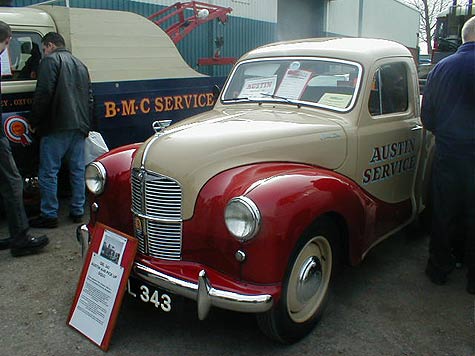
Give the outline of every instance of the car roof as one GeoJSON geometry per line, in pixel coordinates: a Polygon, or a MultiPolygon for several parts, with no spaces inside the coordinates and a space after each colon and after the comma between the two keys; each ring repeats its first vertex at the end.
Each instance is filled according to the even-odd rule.
{"type": "Polygon", "coordinates": [[[259,47],[242,56],[241,60],[255,59],[268,57],[299,56],[311,56],[324,57],[355,61],[364,65],[373,62],[377,59],[397,56],[412,57],[410,51],[403,45],[393,41],[380,39],[358,38],[313,38],[273,43],[259,47]]]}

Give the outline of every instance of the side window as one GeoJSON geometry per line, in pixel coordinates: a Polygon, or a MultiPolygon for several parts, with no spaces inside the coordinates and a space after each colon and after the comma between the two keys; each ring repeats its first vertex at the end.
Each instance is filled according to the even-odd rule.
{"type": "Polygon", "coordinates": [[[382,66],[377,70],[373,79],[369,102],[369,110],[371,115],[375,116],[406,111],[408,107],[408,87],[406,67],[404,63],[391,63],[382,66]]]}
{"type": "Polygon", "coordinates": [[[41,37],[39,34],[32,32],[13,32],[11,40],[8,49],[8,54],[10,65],[10,71],[2,70],[2,80],[5,81],[33,80],[37,78],[37,72],[39,63],[42,57],[41,48],[41,37]]]}

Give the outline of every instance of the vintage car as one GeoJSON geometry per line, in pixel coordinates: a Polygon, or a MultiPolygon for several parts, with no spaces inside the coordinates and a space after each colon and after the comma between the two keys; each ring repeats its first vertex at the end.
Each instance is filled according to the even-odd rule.
{"type": "Polygon", "coordinates": [[[295,342],[310,332],[322,315],[338,265],[342,263],[359,264],[373,246],[415,220],[424,208],[432,138],[421,127],[417,71],[411,53],[402,45],[390,41],[373,39],[325,38],[276,43],[258,48],[244,55],[233,68],[213,109],[168,127],[164,121],[155,122],[156,133],[144,143],[125,146],[109,152],[87,167],[86,178],[90,193],[90,222],[78,228],[78,238],[86,246],[98,223],[137,238],[139,248],[133,264],[131,279],[138,284],[133,294],[165,311],[173,309],[173,297],[179,295],[196,301],[199,319],[204,319],[212,306],[240,312],[255,313],[261,330],[272,338],[285,343],[295,342]]]}

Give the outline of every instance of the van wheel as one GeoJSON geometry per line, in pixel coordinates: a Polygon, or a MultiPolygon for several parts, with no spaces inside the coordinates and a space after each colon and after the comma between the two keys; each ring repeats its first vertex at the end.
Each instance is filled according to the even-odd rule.
{"type": "Polygon", "coordinates": [[[266,313],[258,314],[257,318],[260,329],[269,337],[283,343],[293,343],[307,335],[314,327],[323,313],[329,294],[331,284],[338,258],[339,244],[339,229],[331,220],[322,218],[317,221],[300,239],[291,256],[282,288],[281,298],[278,304],[266,313]]]}

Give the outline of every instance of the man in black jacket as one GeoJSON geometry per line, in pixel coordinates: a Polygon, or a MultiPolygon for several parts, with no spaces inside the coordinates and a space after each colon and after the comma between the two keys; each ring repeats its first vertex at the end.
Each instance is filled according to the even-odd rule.
{"type": "Polygon", "coordinates": [[[51,32],[42,37],[42,44],[45,57],[40,63],[38,70],[37,84],[33,102],[32,115],[29,126],[41,137],[40,146],[39,182],[41,197],[41,216],[30,220],[30,226],[44,228],[54,228],[58,226],[58,215],[59,205],[57,197],[57,188],[58,174],[64,158],[68,163],[72,195],[70,204],[69,215],[74,222],[80,222],[84,214],[85,192],[84,169],[84,139],[88,134],[92,120],[92,93],[90,79],[87,67],[66,49],[64,39],[59,33],[51,32]]]}
{"type": "Polygon", "coordinates": [[[466,233],[465,262],[468,266],[467,283],[467,291],[475,295],[475,17],[468,20],[462,28],[462,44],[456,53],[439,62],[429,74],[423,97],[421,117],[424,127],[435,134],[436,151],[434,159],[432,180],[433,220],[429,251],[430,255],[426,269],[426,273],[434,284],[444,284],[454,265],[454,260],[450,253],[450,235],[452,223],[460,222],[466,233]]]}
{"type": "MultiPolygon", "coordinates": [[[[12,256],[18,256],[30,254],[37,252],[47,245],[50,240],[45,236],[34,237],[28,234],[29,227],[23,203],[23,183],[14,160],[9,142],[2,132],[0,135],[0,193],[3,200],[8,221],[10,237],[1,239],[0,242],[0,249],[5,249],[10,248],[12,256]]],[[[4,52],[8,45],[12,34],[9,25],[0,20],[0,54],[4,52]]]]}

